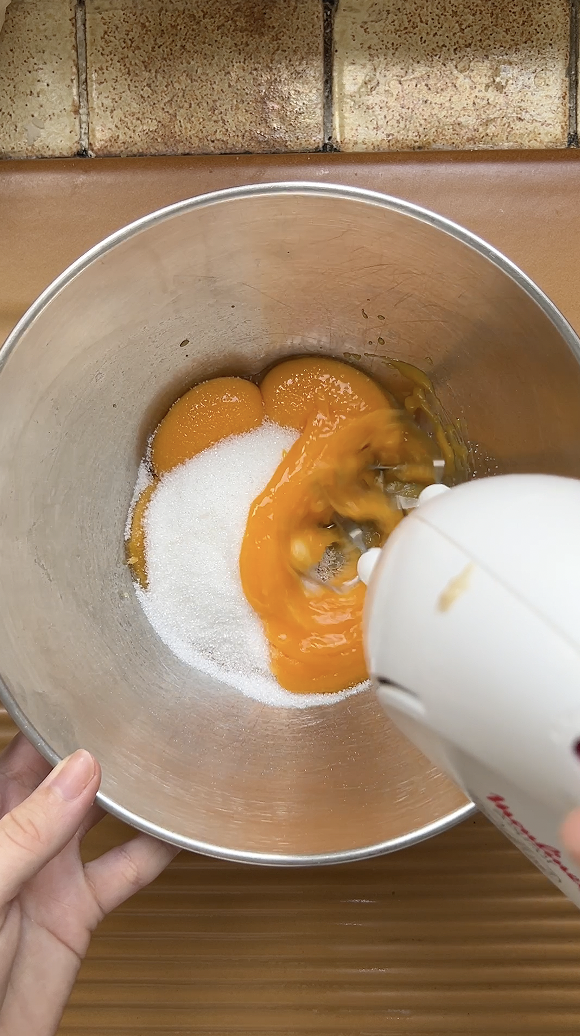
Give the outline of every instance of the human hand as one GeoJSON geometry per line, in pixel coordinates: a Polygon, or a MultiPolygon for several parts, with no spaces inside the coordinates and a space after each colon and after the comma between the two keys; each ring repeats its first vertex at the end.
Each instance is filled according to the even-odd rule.
{"type": "Polygon", "coordinates": [[[576,862],[580,864],[580,809],[577,809],[568,815],[561,829],[561,837],[565,849],[576,862]]]}
{"type": "Polygon", "coordinates": [[[77,751],[53,770],[20,733],[0,758],[0,1036],[54,1036],[93,931],[105,915],[155,878],[179,851],[143,833],[84,866],[80,859],[80,844],[85,834],[104,816],[104,811],[93,803],[102,777],[99,765],[86,751],[77,751]]]}

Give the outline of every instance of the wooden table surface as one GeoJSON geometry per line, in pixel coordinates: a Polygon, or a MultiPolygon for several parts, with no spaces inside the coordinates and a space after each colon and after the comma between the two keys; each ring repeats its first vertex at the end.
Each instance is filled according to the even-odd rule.
{"type": "MultiPolygon", "coordinates": [[[[580,914],[480,816],[416,848],[379,859],[340,867],[287,870],[246,867],[181,853],[163,876],[106,920],[96,934],[60,1028],[61,1036],[140,1036],[170,1034],[185,1036],[395,1036],[555,1034],[580,1032],[580,914]]],[[[302,179],[332,181],[370,187],[426,205],[472,229],[503,251],[537,281],[580,332],[580,154],[570,151],[531,153],[417,154],[386,156],[336,155],[0,162],[0,341],[42,288],[73,259],[114,229],[156,208],[198,193],[244,183],[302,179]]],[[[121,824],[109,818],[87,838],[86,854],[96,854],[127,835],[121,824]]],[[[11,722],[0,714],[2,744],[12,735],[11,722]]]]}

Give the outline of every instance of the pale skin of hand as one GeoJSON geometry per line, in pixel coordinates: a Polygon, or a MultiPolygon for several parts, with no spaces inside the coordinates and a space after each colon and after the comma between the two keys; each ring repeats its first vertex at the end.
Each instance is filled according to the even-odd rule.
{"type": "Polygon", "coordinates": [[[561,836],[563,844],[566,850],[575,861],[580,864],[580,809],[575,809],[567,818],[561,829],[561,836]]]}
{"type": "Polygon", "coordinates": [[[94,802],[101,778],[100,766],[88,752],[77,751],[52,770],[22,734],[17,736],[0,759],[0,1036],[54,1036],[95,926],[113,909],[155,878],[179,851],[143,833],[84,866],[80,856],[80,840],[105,814],[94,802]]]}
{"type": "MultiPolygon", "coordinates": [[[[94,929],[105,915],[155,878],[167,865],[179,850],[141,834],[84,866],[79,855],[82,838],[105,814],[93,803],[101,780],[100,766],[88,752],[79,751],[52,769],[22,735],[18,735],[0,759],[0,1036],[54,1036],[94,929]]],[[[571,814],[561,830],[566,851],[580,863],[580,809],[571,814]]]]}

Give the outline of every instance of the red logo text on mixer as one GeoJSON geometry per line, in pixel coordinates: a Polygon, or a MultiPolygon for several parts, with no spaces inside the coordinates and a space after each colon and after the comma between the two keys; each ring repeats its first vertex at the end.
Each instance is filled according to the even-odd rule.
{"type": "Polygon", "coordinates": [[[535,837],[513,814],[510,809],[508,804],[503,796],[494,794],[487,796],[487,800],[495,806],[505,819],[553,864],[557,866],[576,886],[580,888],[580,879],[566,867],[561,858],[561,852],[557,848],[545,843],[538,841],[535,837]]]}

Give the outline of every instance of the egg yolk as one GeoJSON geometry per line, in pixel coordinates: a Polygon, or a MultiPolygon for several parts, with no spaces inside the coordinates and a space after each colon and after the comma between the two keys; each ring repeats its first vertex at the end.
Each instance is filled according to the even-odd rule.
{"type": "Polygon", "coordinates": [[[147,508],[160,477],[220,440],[258,427],[265,418],[301,433],[250,510],[240,552],[240,573],[244,595],[261,618],[270,648],[271,669],[283,688],[299,693],[336,692],[367,679],[362,640],[362,613],[366,587],[355,577],[358,554],[341,523],[347,518],[370,531],[371,545],[382,545],[401,517],[374,469],[378,464],[399,469],[396,479],[406,481],[413,492],[415,483],[432,481],[433,443],[408,416],[396,410],[388,394],[368,376],[338,360],[308,357],[281,362],[267,373],[259,386],[240,378],[218,378],[197,385],[178,399],[158,426],[150,444],[150,459],[156,480],[143,491],[134,510],[127,547],[128,562],[139,585],[147,589],[145,522],[147,508]]]}
{"type": "Polygon", "coordinates": [[[362,641],[362,612],[366,587],[356,579],[357,552],[335,523],[337,515],[372,523],[381,544],[401,518],[377,483],[370,465],[397,463],[402,435],[396,416],[383,401],[382,408],[348,418],[337,409],[315,410],[304,431],[288,453],[263,493],[256,499],[250,511],[240,555],[240,572],[245,595],[261,618],[270,647],[271,668],[282,687],[298,693],[333,692],[356,684],[367,678],[362,641]],[[326,550],[335,545],[344,559],[338,580],[313,584],[307,575],[321,562],[326,550]]]}
{"type": "Polygon", "coordinates": [[[286,361],[271,369],[260,384],[267,416],[277,423],[295,428],[302,434],[250,510],[240,556],[240,572],[245,595],[261,618],[270,647],[271,669],[283,688],[299,693],[336,692],[367,679],[362,640],[362,613],[366,588],[356,578],[357,551],[340,526],[340,517],[374,529],[374,543],[381,546],[402,516],[379,485],[373,466],[404,466],[404,478],[410,482],[427,468],[433,478],[428,437],[394,409],[386,393],[365,374],[337,360],[311,357],[286,361]],[[339,558],[338,573],[332,579],[317,579],[329,551],[339,558]]]}
{"type": "Polygon", "coordinates": [[[147,588],[147,576],[145,542],[145,531],[144,522],[147,509],[156,486],[156,481],[146,487],[141,494],[134,508],[131,523],[130,535],[126,543],[127,564],[131,567],[133,576],[143,588],[147,588]]]}
{"type": "Polygon", "coordinates": [[[386,405],[387,397],[381,388],[365,374],[338,360],[309,357],[303,357],[282,362],[268,372],[263,379],[260,386],[267,417],[276,424],[303,431],[316,402],[334,406],[344,417],[372,409],[380,409],[386,405]]]}
{"type": "Polygon", "coordinates": [[[187,392],[175,402],[159,425],[152,439],[150,450],[150,460],[156,475],[161,476],[226,437],[241,434],[260,426],[264,417],[264,407],[260,389],[253,383],[241,378],[223,377],[201,383],[187,392]]]}

